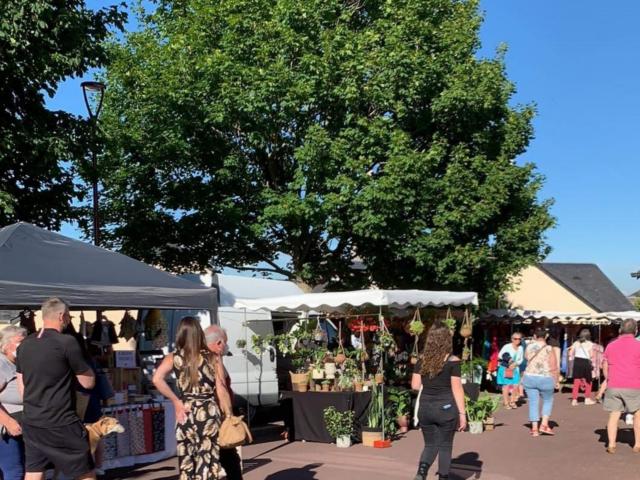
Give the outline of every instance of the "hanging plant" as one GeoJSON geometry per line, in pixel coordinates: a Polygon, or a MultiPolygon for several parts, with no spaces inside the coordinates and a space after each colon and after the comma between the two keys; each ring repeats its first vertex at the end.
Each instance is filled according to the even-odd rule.
{"type": "Polygon", "coordinates": [[[464,311],[464,316],[460,330],[460,334],[464,339],[468,338],[472,336],[472,326],[473,320],[469,312],[468,308],[464,311]]]}
{"type": "Polygon", "coordinates": [[[417,308],[415,312],[412,320],[409,325],[409,332],[416,337],[419,337],[424,332],[425,328],[424,324],[422,321],[419,308],[417,308]]]}
{"type": "Polygon", "coordinates": [[[443,320],[443,324],[448,327],[452,334],[455,332],[456,324],[456,320],[453,318],[450,307],[449,309],[448,307],[445,319],[443,320]]]}

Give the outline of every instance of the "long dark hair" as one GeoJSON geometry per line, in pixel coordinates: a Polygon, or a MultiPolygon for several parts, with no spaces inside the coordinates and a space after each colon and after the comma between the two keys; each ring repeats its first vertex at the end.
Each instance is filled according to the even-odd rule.
{"type": "Polygon", "coordinates": [[[452,340],[452,335],[448,327],[444,325],[434,324],[429,330],[427,334],[425,343],[421,357],[421,375],[433,378],[442,371],[447,360],[453,349],[452,340]]]}
{"type": "Polygon", "coordinates": [[[191,388],[195,387],[198,383],[198,368],[200,364],[200,360],[204,356],[208,362],[209,356],[204,333],[198,320],[190,315],[181,319],[176,335],[176,348],[180,353],[184,360],[184,366],[191,388]]]}

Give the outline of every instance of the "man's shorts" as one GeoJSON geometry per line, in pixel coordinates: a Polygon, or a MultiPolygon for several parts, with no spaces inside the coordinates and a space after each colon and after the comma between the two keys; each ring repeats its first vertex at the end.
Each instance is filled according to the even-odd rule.
{"type": "Polygon", "coordinates": [[[631,389],[609,388],[606,390],[603,404],[604,410],[611,412],[627,412],[634,413],[640,410],[640,389],[631,389]]]}
{"type": "Polygon", "coordinates": [[[88,434],[83,424],[79,421],[69,425],[52,428],[43,428],[22,424],[25,447],[25,462],[26,472],[35,473],[44,472],[51,463],[59,471],[72,478],[77,478],[94,470],[94,464],[90,449],[88,434]]]}

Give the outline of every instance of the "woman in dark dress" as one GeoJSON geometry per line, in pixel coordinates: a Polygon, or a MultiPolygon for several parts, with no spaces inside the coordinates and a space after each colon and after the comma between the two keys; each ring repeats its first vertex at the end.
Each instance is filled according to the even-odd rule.
{"type": "Polygon", "coordinates": [[[460,359],[452,355],[452,335],[447,326],[435,325],[428,332],[423,351],[412,376],[412,389],[421,391],[418,400],[419,404],[418,415],[419,424],[423,434],[425,446],[421,455],[418,471],[414,480],[425,480],[430,467],[438,455],[438,474],[440,480],[448,479],[451,463],[454,435],[456,430],[461,431],[466,428],[465,400],[461,379],[460,359]]]}
{"type": "Polygon", "coordinates": [[[173,402],[177,421],[176,432],[179,469],[179,480],[215,480],[221,476],[219,457],[218,434],[223,414],[226,416],[231,414],[230,402],[224,379],[216,373],[213,355],[207,348],[204,334],[197,319],[193,317],[186,317],[181,320],[176,336],[176,352],[166,356],[154,374],[153,383],[162,394],[173,402]],[[176,396],[166,382],[165,377],[173,371],[175,375],[180,393],[180,399],[176,396]]]}

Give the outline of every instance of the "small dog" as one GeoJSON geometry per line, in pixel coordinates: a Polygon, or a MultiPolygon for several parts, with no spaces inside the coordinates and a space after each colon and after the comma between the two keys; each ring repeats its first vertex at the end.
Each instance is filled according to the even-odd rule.
{"type": "MultiPolygon", "coordinates": [[[[106,416],[102,416],[97,422],[85,425],[88,435],[91,454],[95,458],[95,453],[99,443],[102,438],[112,433],[124,433],[125,429],[116,418],[106,416]]],[[[57,480],[59,476],[59,472],[55,469],[52,479],[57,480]]]]}
{"type": "Polygon", "coordinates": [[[124,433],[125,429],[116,418],[105,416],[103,416],[100,420],[94,423],[84,425],[88,433],[91,452],[92,456],[95,454],[98,444],[103,437],[112,433],[124,433]]]}

